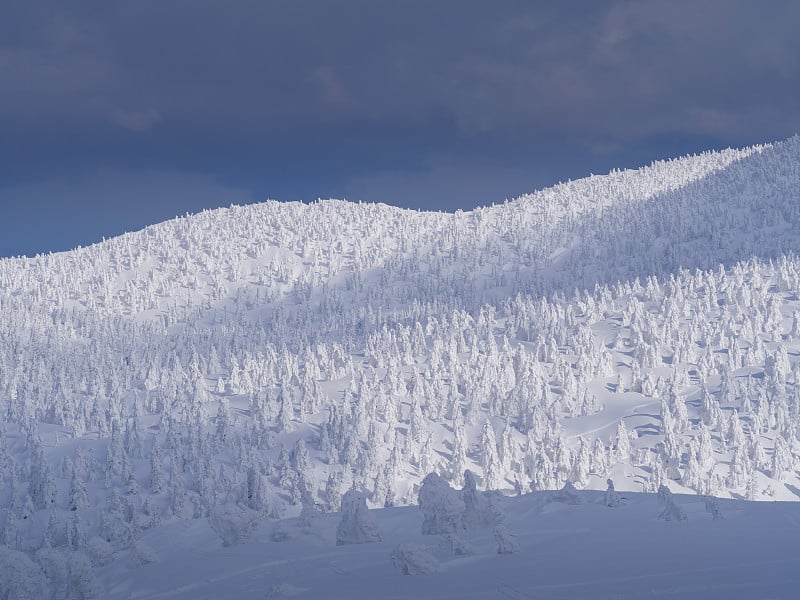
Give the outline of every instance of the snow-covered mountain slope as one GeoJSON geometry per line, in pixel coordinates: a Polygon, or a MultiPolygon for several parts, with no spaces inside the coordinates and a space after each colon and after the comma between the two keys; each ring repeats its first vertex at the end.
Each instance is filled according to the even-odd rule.
{"type": "MultiPolygon", "coordinates": [[[[637,171],[619,171],[563,184],[504,204],[453,215],[402,210],[391,206],[325,201],[309,204],[275,202],[211,211],[157,225],[88,248],[30,259],[5,259],[0,270],[2,286],[21,302],[45,302],[68,306],[85,306],[102,314],[127,315],[161,311],[174,318],[184,318],[189,311],[238,301],[258,305],[285,299],[302,304],[317,289],[338,290],[350,286],[372,305],[391,306],[415,300],[483,302],[489,289],[512,287],[514,292],[536,290],[539,284],[550,290],[554,278],[561,287],[581,287],[570,271],[582,266],[581,278],[603,283],[638,275],[669,273],[676,267],[709,266],[751,257],[736,246],[693,248],[678,264],[664,264],[663,248],[647,262],[641,251],[651,246],[656,236],[675,245],[696,245],[699,227],[714,220],[718,237],[746,226],[762,238],[779,214],[790,225],[797,217],[790,193],[796,192],[797,174],[791,171],[800,144],[794,139],[777,145],[714,153],[657,163],[637,171]],[[611,259],[625,263],[602,271],[594,267],[611,259]],[[759,186],[751,182],[754,171],[764,180],[759,186]],[[650,265],[656,272],[643,272],[650,265]]],[[[773,243],[768,250],[782,251],[773,243]]]]}
{"type": "Polygon", "coordinates": [[[90,578],[91,568],[137,544],[144,531],[243,512],[270,520],[298,513],[303,505],[336,512],[346,489],[362,489],[372,507],[414,504],[424,475],[435,471],[460,487],[465,468],[477,472],[479,486],[508,494],[560,488],[567,480],[582,488],[603,489],[609,476],[621,490],[654,491],[663,485],[678,492],[762,500],[800,499],[800,259],[800,137],[773,145],[709,153],[566,183],[503,204],[455,214],[410,211],[388,206],[331,201],[265,204],[203,212],[67,253],[0,260],[0,526],[6,546],[35,558],[53,580],[90,578]],[[44,541],[58,550],[38,552],[44,541]]]}

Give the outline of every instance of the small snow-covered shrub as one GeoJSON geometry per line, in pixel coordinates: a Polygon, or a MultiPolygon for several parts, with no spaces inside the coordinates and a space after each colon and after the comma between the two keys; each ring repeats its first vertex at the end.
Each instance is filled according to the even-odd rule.
{"type": "Polygon", "coordinates": [[[152,563],[157,561],[157,556],[152,548],[139,541],[134,544],[133,553],[134,562],[137,566],[141,566],[152,563]]]}
{"type": "Polygon", "coordinates": [[[519,549],[519,545],[511,534],[504,525],[499,525],[495,527],[494,532],[495,539],[498,543],[497,554],[511,554],[519,549]]]}
{"type": "Polygon", "coordinates": [[[270,541],[279,543],[284,542],[289,540],[293,537],[292,532],[288,525],[284,522],[280,522],[275,524],[270,533],[269,537],[270,541]]]}
{"type": "Polygon", "coordinates": [[[378,542],[382,540],[374,518],[367,507],[365,494],[356,490],[350,490],[343,496],[341,508],[342,517],[337,529],[337,545],[378,542]]]}
{"type": "Polygon", "coordinates": [[[439,563],[435,557],[429,552],[427,548],[421,545],[413,543],[404,543],[397,546],[393,551],[391,555],[392,561],[395,567],[401,570],[404,575],[410,575],[429,574],[438,571],[439,567],[439,563]]]}
{"type": "Polygon", "coordinates": [[[549,498],[550,502],[558,502],[575,505],[580,504],[581,501],[577,491],[573,483],[568,480],[561,489],[556,491],[552,492],[549,498]]]}
{"type": "Polygon", "coordinates": [[[465,507],[465,503],[461,495],[448,484],[442,477],[435,473],[425,476],[418,494],[419,505],[424,515],[424,520],[422,526],[422,534],[429,535],[458,532],[464,528],[463,522],[465,507]]]}
{"type": "Polygon", "coordinates": [[[222,541],[223,546],[227,547],[238,544],[247,539],[252,531],[257,525],[259,521],[258,514],[253,511],[247,510],[231,510],[231,511],[209,517],[208,521],[211,528],[218,535],[222,541]]]}
{"type": "Polygon", "coordinates": [[[707,497],[705,500],[705,511],[711,514],[713,520],[719,520],[723,518],[719,506],[717,499],[712,497],[707,497]]]}
{"type": "Polygon", "coordinates": [[[285,598],[297,596],[305,591],[303,588],[299,588],[289,583],[284,582],[272,585],[267,591],[265,595],[266,600],[281,598],[285,598]]]}
{"type": "Polygon", "coordinates": [[[659,503],[663,505],[664,507],[658,518],[667,521],[682,521],[687,520],[686,512],[675,502],[673,494],[667,487],[662,485],[659,489],[658,493],[659,503]]]}
{"type": "Polygon", "coordinates": [[[474,554],[474,550],[471,545],[466,542],[459,536],[455,534],[449,534],[445,536],[445,543],[454,556],[470,556],[474,554]]]}
{"type": "Polygon", "coordinates": [[[666,521],[683,521],[687,520],[687,515],[683,508],[676,504],[671,498],[665,505],[664,510],[660,513],[659,518],[666,521]]]}
{"type": "Polygon", "coordinates": [[[98,566],[103,566],[113,561],[113,546],[106,540],[98,536],[94,536],[87,542],[86,549],[93,565],[98,566]]]}

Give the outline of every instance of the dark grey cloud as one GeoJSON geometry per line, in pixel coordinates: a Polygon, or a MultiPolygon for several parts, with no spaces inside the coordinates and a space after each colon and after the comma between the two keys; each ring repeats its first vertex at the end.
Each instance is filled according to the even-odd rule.
{"type": "MultiPolygon", "coordinates": [[[[438,206],[451,209],[464,186],[447,184],[482,170],[499,200],[514,192],[503,190],[501,173],[516,173],[515,181],[556,179],[666,156],[671,152],[784,138],[800,130],[800,35],[796,35],[800,4],[791,0],[762,3],[741,0],[540,2],[319,0],[214,2],[207,0],[112,2],[10,1],[0,6],[0,203],[12,201],[6,190],[47,177],[64,178],[78,171],[149,169],[199,173],[218,186],[244,188],[256,197],[307,197],[368,192],[379,182],[419,192],[422,182],[451,200],[438,206]],[[572,163],[569,169],[548,160],[555,154],[572,163]]],[[[482,202],[473,194],[464,204],[482,202]]],[[[431,194],[422,202],[437,204],[431,194]]]]}
{"type": "Polygon", "coordinates": [[[673,131],[720,133],[725,135],[782,133],[781,126],[763,124],[783,112],[787,122],[796,123],[800,114],[793,99],[800,70],[800,36],[796,35],[800,3],[775,0],[765,3],[728,0],[657,2],[563,2],[556,8],[541,8],[542,3],[430,2],[156,2],[144,1],[128,3],[27,3],[4,22],[0,61],[4,91],[0,104],[3,117],[102,119],[134,131],[146,131],[165,121],[200,127],[212,125],[263,131],[290,126],[347,122],[451,120],[463,133],[549,130],[622,137],[673,131]]]}

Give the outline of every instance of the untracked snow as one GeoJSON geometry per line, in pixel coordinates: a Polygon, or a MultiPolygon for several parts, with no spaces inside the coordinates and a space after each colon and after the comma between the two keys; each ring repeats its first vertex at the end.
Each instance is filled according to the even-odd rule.
{"type": "Polygon", "coordinates": [[[162,553],[158,562],[131,571],[127,556],[100,571],[101,578],[108,582],[108,600],[131,598],[190,600],[226,598],[281,598],[347,600],[378,599],[483,600],[693,598],[728,600],[762,598],[795,599],[800,581],[800,557],[795,544],[800,528],[796,503],[759,504],[742,501],[719,501],[722,518],[715,519],[706,511],[704,498],[695,496],[677,497],[689,516],[685,522],[666,522],[657,518],[662,509],[655,494],[626,493],[616,509],[603,505],[603,492],[580,492],[581,502],[574,505],[552,501],[546,491],[502,500],[505,528],[513,534],[519,548],[511,554],[499,554],[492,527],[459,534],[472,551],[466,556],[455,554],[446,535],[421,535],[423,515],[417,507],[373,510],[384,539],[377,543],[336,547],[337,514],[325,515],[313,532],[299,533],[280,544],[269,540],[267,524],[262,525],[245,545],[225,549],[203,521],[179,522],[143,535],[143,539],[162,553]],[[423,550],[437,562],[435,570],[407,575],[391,561],[396,548],[423,550]]]}

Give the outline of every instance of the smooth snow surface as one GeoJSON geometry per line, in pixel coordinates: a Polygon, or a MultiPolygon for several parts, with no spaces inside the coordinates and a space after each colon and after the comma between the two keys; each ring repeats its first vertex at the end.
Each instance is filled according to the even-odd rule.
{"type": "Polygon", "coordinates": [[[520,544],[517,553],[500,555],[491,528],[460,534],[475,552],[468,556],[455,556],[444,535],[421,535],[422,513],[415,507],[374,510],[384,540],[379,543],[350,546],[335,546],[337,514],[325,515],[313,532],[304,533],[290,521],[293,537],[286,542],[270,542],[270,523],[263,523],[248,542],[234,548],[222,548],[218,539],[202,521],[176,523],[143,536],[144,542],[159,549],[160,561],[131,571],[124,556],[100,575],[109,582],[109,599],[138,598],[188,600],[231,598],[243,599],[282,598],[313,599],[403,599],[480,600],[692,598],[735,600],[796,598],[800,583],[800,555],[796,542],[800,529],[800,513],[796,504],[719,501],[722,518],[715,520],[705,510],[703,497],[681,495],[675,500],[683,506],[689,518],[680,523],[658,520],[661,509],[655,495],[625,494],[619,508],[604,507],[602,492],[579,492],[581,504],[573,505],[548,501],[549,493],[541,492],[502,500],[506,526],[520,544]],[[394,547],[409,542],[423,546],[440,562],[437,573],[404,576],[389,560],[394,547]]]}

